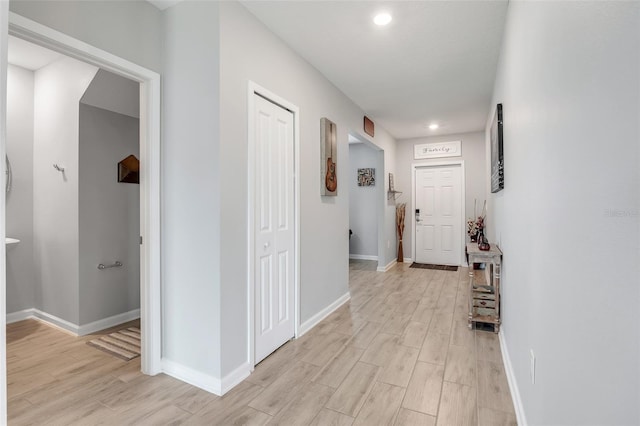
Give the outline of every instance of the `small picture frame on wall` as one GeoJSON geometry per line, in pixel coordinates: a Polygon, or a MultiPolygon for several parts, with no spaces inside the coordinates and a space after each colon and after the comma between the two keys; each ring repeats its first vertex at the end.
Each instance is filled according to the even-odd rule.
{"type": "Polygon", "coordinates": [[[359,168],[357,177],[358,181],[358,186],[375,186],[375,168],[359,168]]]}
{"type": "Polygon", "coordinates": [[[504,164],[503,141],[503,108],[502,104],[497,104],[490,130],[491,154],[491,192],[496,193],[504,189],[504,164]]]}

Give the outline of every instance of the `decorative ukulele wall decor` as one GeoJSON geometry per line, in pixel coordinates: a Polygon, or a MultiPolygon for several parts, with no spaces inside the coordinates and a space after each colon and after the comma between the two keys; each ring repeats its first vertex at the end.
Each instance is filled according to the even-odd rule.
{"type": "Polygon", "coordinates": [[[335,123],[324,117],[321,120],[321,168],[322,172],[321,177],[322,186],[321,195],[328,196],[336,196],[338,184],[337,177],[337,131],[335,123]]]}

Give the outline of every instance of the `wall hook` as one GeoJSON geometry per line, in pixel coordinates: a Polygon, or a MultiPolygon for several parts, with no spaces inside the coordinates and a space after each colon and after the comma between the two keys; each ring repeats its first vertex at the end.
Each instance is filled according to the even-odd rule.
{"type": "Polygon", "coordinates": [[[62,166],[61,168],[58,164],[53,164],[54,169],[55,169],[60,172],[63,172],[63,174],[65,170],[62,166]]]}

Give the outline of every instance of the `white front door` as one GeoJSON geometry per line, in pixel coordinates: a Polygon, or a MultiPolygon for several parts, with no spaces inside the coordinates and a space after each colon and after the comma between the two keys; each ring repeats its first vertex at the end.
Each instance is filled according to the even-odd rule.
{"type": "Polygon", "coordinates": [[[462,181],[461,167],[457,165],[448,166],[426,167],[416,169],[415,180],[415,247],[416,251],[415,262],[420,263],[448,265],[457,265],[461,264],[462,212],[461,187],[462,181]]]}
{"type": "Polygon", "coordinates": [[[255,94],[255,161],[256,166],[255,181],[255,263],[255,360],[256,364],[289,340],[294,337],[294,270],[295,261],[294,208],[294,127],[293,113],[265,99],[255,94]]]}

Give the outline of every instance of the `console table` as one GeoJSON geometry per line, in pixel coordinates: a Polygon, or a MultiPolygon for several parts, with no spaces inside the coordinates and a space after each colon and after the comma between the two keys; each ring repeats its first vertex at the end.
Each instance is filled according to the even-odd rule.
{"type": "Polygon", "coordinates": [[[473,328],[473,323],[487,323],[494,324],[494,332],[498,334],[501,321],[500,318],[500,284],[501,262],[502,254],[501,250],[494,245],[487,251],[479,250],[477,243],[470,243],[466,245],[466,251],[469,268],[469,306],[468,325],[470,329],[473,328]],[[489,283],[485,284],[475,283],[475,276],[473,268],[473,263],[484,263],[489,270],[489,283]]]}

